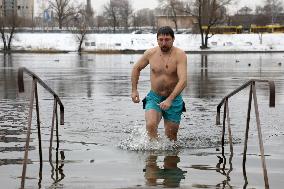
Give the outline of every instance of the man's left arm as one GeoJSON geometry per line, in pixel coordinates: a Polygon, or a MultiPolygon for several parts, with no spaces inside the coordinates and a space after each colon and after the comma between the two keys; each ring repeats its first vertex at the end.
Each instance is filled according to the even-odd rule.
{"type": "Polygon", "coordinates": [[[160,105],[161,109],[165,110],[169,108],[170,108],[171,105],[173,100],[180,94],[187,85],[187,57],[185,53],[183,52],[178,55],[178,58],[179,56],[177,63],[177,68],[178,82],[174,89],[167,99],[162,103],[160,105]]]}

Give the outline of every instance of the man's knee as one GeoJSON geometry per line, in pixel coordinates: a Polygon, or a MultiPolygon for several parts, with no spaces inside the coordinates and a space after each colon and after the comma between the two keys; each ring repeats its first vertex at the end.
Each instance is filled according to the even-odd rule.
{"type": "Polygon", "coordinates": [[[177,135],[179,128],[179,124],[174,123],[170,121],[165,121],[165,133],[167,137],[171,140],[175,140],[177,139],[177,135]]]}
{"type": "Polygon", "coordinates": [[[165,123],[165,128],[166,130],[177,131],[179,128],[179,123],[173,122],[175,121],[165,120],[164,125],[165,123]]]}
{"type": "Polygon", "coordinates": [[[153,132],[157,130],[158,124],[154,121],[147,121],[146,126],[146,127],[149,132],[153,132]]]}

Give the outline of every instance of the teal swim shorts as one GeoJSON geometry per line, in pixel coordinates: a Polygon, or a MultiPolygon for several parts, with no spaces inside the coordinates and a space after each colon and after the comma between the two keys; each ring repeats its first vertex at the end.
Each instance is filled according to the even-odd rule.
{"type": "Polygon", "coordinates": [[[172,104],[170,108],[166,110],[162,110],[158,105],[168,97],[161,96],[151,90],[143,100],[143,108],[147,111],[151,109],[153,109],[157,111],[157,112],[161,112],[164,119],[167,120],[171,121],[178,124],[180,123],[182,112],[184,112],[186,111],[184,102],[181,95],[178,95],[172,102],[172,104]]]}

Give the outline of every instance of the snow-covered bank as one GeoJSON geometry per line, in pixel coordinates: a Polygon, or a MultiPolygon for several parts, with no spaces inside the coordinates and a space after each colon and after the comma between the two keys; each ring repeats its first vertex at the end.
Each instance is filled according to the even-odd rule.
{"type": "MultiPolygon", "coordinates": [[[[215,35],[209,39],[209,50],[202,50],[199,48],[200,44],[200,35],[194,34],[176,34],[175,46],[189,52],[194,51],[233,52],[246,52],[250,51],[255,52],[263,52],[284,51],[284,34],[265,34],[261,35],[255,34],[237,34],[215,35]]],[[[84,51],[93,52],[121,52],[130,50],[131,51],[143,51],[157,45],[156,40],[156,34],[88,34],[87,37],[82,46],[84,51]]],[[[76,42],[75,34],[65,33],[17,33],[13,42],[12,49],[20,51],[65,51],[69,52],[76,51],[78,47],[78,42],[76,42]]],[[[3,47],[2,42],[0,46],[3,47]]]]}

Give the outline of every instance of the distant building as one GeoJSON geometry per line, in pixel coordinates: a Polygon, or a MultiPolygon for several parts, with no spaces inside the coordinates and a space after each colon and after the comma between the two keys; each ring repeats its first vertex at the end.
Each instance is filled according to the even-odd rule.
{"type": "Polygon", "coordinates": [[[94,12],[92,8],[91,1],[92,0],[87,0],[87,3],[85,7],[87,21],[89,26],[93,26],[94,24],[94,17],[93,19],[94,12]]]}
{"type": "Polygon", "coordinates": [[[86,9],[87,16],[88,15],[92,14],[93,11],[91,5],[91,1],[89,0],[87,0],[86,9]]]}
{"type": "MultiPolygon", "coordinates": [[[[193,16],[184,15],[180,15],[175,19],[177,19],[177,23],[178,29],[193,29],[197,21],[196,20],[193,16]]],[[[158,28],[166,25],[172,27],[174,29],[175,29],[175,25],[172,19],[172,17],[164,15],[159,15],[161,16],[156,16],[157,26],[158,28]]]]}
{"type": "Polygon", "coordinates": [[[0,15],[3,16],[10,16],[16,14],[18,15],[16,16],[23,18],[27,20],[31,20],[33,19],[34,5],[34,0],[0,0],[0,15]]]}
{"type": "Polygon", "coordinates": [[[250,26],[252,25],[256,25],[261,26],[277,24],[284,25],[284,15],[283,13],[279,13],[275,19],[275,23],[271,23],[271,18],[269,15],[261,14],[256,15],[254,14],[242,14],[244,15],[238,14],[234,15],[229,17],[229,21],[228,25],[235,25],[233,26],[242,25],[244,29],[245,30],[249,30],[250,26]]]}
{"type": "Polygon", "coordinates": [[[16,0],[1,0],[0,3],[1,12],[1,16],[6,16],[13,15],[16,10],[16,6],[17,4],[16,0]]]}
{"type": "Polygon", "coordinates": [[[34,0],[17,0],[17,14],[18,16],[29,20],[33,20],[34,6],[34,0]]]}

